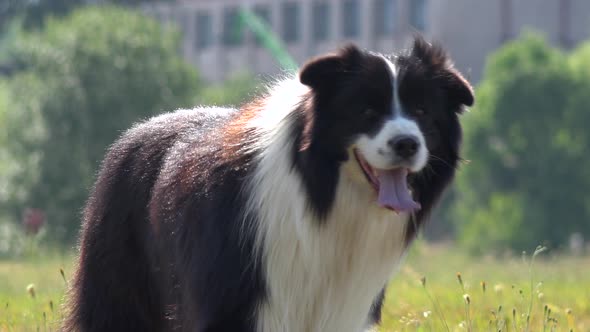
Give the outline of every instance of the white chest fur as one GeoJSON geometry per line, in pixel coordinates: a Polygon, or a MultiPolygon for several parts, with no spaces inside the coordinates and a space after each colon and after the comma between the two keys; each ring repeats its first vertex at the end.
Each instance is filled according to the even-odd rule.
{"type": "MultiPolygon", "coordinates": [[[[255,178],[257,197],[252,201],[260,219],[257,232],[268,286],[269,297],[259,310],[258,329],[265,332],[284,331],[322,331],[329,332],[360,331],[367,327],[366,321],[372,303],[379,292],[386,284],[404,253],[404,236],[407,215],[397,215],[390,211],[377,207],[374,194],[366,183],[355,181],[354,176],[361,172],[351,169],[358,166],[350,162],[342,168],[334,208],[321,226],[307,208],[300,180],[288,163],[288,159],[281,156],[267,164],[261,163],[261,171],[266,175],[255,178]]],[[[270,158],[273,152],[271,148],[263,159],[270,158]]]]}
{"type": "Polygon", "coordinates": [[[276,87],[261,117],[251,124],[264,135],[259,147],[264,151],[260,158],[257,170],[250,182],[252,195],[249,204],[250,211],[255,211],[260,221],[256,230],[258,247],[268,287],[268,297],[258,310],[257,330],[264,332],[284,331],[289,332],[332,332],[361,331],[367,327],[367,318],[374,299],[385,285],[404,254],[404,235],[408,217],[377,207],[376,194],[366,181],[358,164],[351,159],[342,167],[335,201],[327,220],[320,225],[309,212],[299,175],[295,173],[288,154],[293,143],[285,113],[289,105],[296,105],[307,88],[293,80],[283,82],[276,87]]]}

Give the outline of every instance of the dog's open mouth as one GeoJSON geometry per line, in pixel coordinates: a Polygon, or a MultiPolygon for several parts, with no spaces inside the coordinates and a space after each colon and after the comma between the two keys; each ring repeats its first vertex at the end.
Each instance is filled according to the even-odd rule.
{"type": "Polygon", "coordinates": [[[412,197],[407,182],[408,168],[398,168],[387,170],[382,170],[374,168],[364,159],[360,152],[355,149],[354,152],[355,157],[366,177],[368,182],[374,187],[378,194],[378,204],[382,207],[398,212],[412,212],[420,209],[420,204],[414,201],[412,197]]]}

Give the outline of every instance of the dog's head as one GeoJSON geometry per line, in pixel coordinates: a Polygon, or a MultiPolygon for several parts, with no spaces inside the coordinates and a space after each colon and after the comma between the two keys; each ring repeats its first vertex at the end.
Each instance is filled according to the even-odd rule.
{"type": "Polygon", "coordinates": [[[301,82],[311,88],[311,97],[313,124],[309,134],[310,143],[318,151],[340,156],[342,160],[352,160],[358,163],[357,172],[364,175],[364,183],[375,188],[379,205],[400,212],[411,212],[421,207],[412,199],[407,182],[408,175],[423,172],[432,160],[444,161],[454,166],[457,160],[461,134],[457,114],[474,103],[473,88],[452,65],[447,55],[441,47],[429,44],[420,38],[416,38],[410,52],[394,56],[385,56],[360,50],[354,46],[348,46],[335,53],[312,59],[303,66],[299,75],[301,82]]]}

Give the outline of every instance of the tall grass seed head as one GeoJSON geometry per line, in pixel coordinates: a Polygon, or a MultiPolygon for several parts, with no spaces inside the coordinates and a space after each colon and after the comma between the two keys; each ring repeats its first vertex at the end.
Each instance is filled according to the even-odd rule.
{"type": "Polygon", "coordinates": [[[466,303],[466,304],[470,304],[470,298],[469,294],[465,294],[464,293],[463,298],[466,303]]]}
{"type": "Polygon", "coordinates": [[[29,284],[26,288],[26,290],[32,298],[35,298],[36,294],[35,289],[35,285],[33,284],[29,284]]]}

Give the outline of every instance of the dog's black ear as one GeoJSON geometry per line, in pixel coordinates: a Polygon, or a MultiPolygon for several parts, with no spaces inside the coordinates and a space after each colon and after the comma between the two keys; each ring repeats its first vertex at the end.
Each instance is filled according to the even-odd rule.
{"type": "Polygon", "coordinates": [[[423,37],[418,35],[414,37],[414,42],[412,47],[411,56],[416,58],[420,60],[424,65],[431,67],[446,67],[449,63],[449,58],[447,53],[440,45],[436,44],[431,44],[426,41],[423,37]]]}
{"type": "Polygon", "coordinates": [[[300,69],[299,78],[301,83],[313,88],[319,88],[324,86],[328,86],[342,75],[345,75],[351,71],[360,61],[362,57],[362,51],[352,44],[350,44],[340,49],[337,53],[335,53],[313,58],[303,65],[301,71],[300,69]]]}
{"type": "Polygon", "coordinates": [[[415,36],[411,56],[418,59],[430,71],[436,73],[437,79],[441,79],[444,87],[449,93],[451,99],[458,105],[472,106],[474,102],[474,93],[471,85],[454,66],[445,50],[439,44],[431,44],[427,42],[420,36],[415,36]]]}
{"type": "MultiPolygon", "coordinates": [[[[446,82],[445,86],[447,86],[451,97],[456,103],[461,105],[472,106],[475,100],[473,88],[469,82],[454,68],[447,68],[447,77],[445,78],[446,82]]],[[[461,111],[464,108],[460,108],[461,111]]]]}

